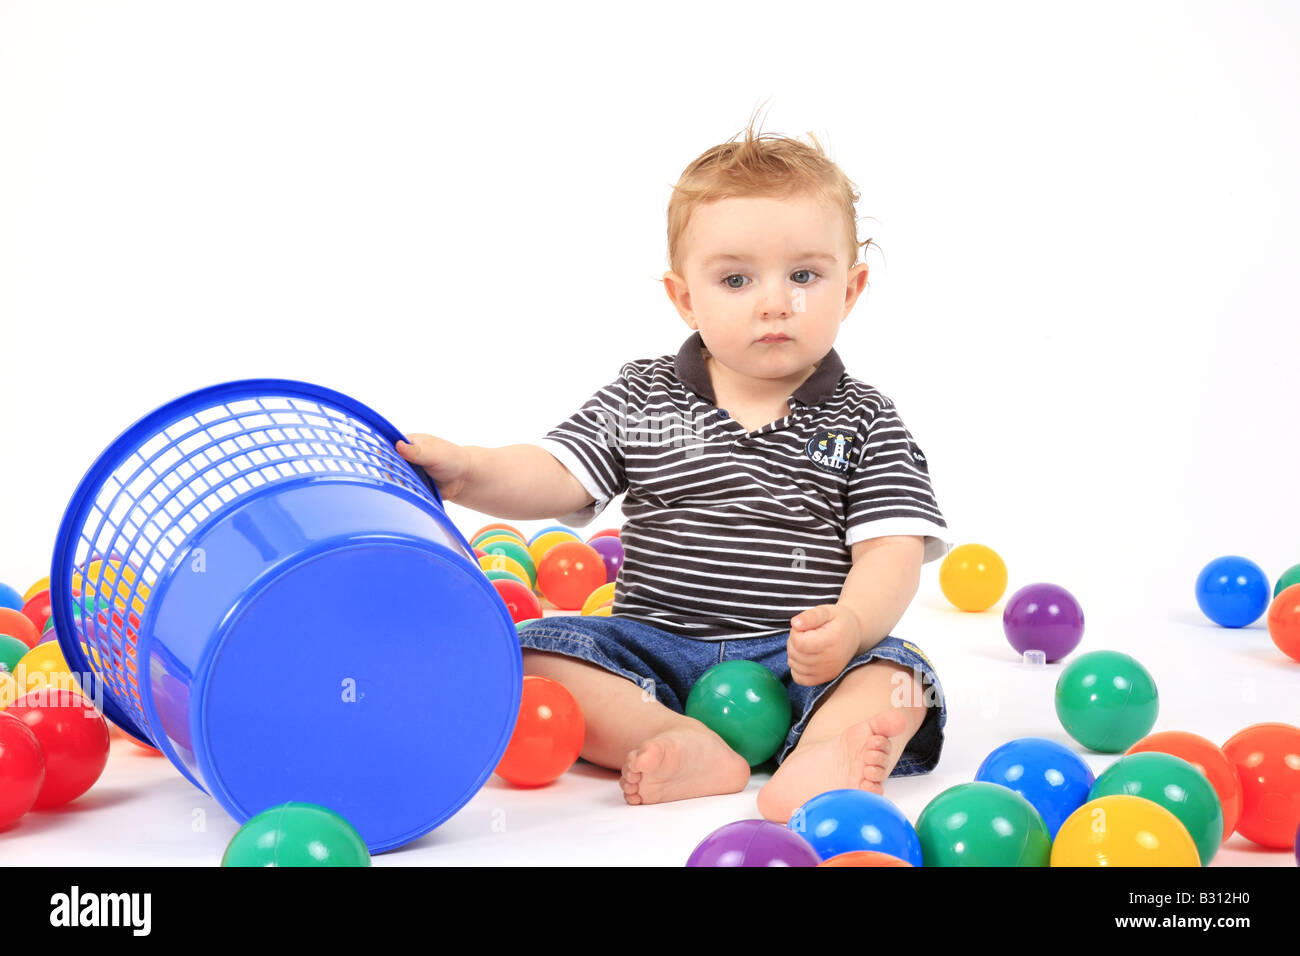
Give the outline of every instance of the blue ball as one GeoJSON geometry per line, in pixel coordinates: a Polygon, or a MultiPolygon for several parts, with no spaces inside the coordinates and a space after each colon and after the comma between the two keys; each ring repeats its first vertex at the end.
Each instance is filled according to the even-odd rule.
{"type": "Polygon", "coordinates": [[[920,839],[913,825],[895,805],[884,797],[868,791],[853,789],[836,789],[817,795],[795,810],[787,826],[811,844],[823,861],[841,853],[856,851],[875,851],[893,855],[917,867],[923,865],[920,839]]]}
{"type": "Polygon", "coordinates": [[[1243,627],[1256,621],[1268,608],[1271,596],[1268,580],[1264,572],[1258,565],[1246,558],[1237,556],[1222,556],[1208,563],[1198,576],[1195,590],[1197,602],[1203,612],[1214,622],[1225,627],[1243,627]]]}
{"type": "Polygon", "coordinates": [[[1024,797],[1039,812],[1053,840],[1063,820],[1086,802],[1095,780],[1093,772],[1079,755],[1065,746],[1045,738],[1027,737],[1014,740],[1000,746],[990,753],[979,766],[974,779],[1007,787],[1024,797]]]}
{"type": "Polygon", "coordinates": [[[21,594],[6,584],[0,581],[0,607],[10,608],[21,612],[24,605],[21,594]]]}

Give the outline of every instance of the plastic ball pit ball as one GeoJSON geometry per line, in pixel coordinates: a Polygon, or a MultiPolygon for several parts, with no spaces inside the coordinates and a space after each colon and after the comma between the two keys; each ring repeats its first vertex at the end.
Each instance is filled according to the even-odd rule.
{"type": "Polygon", "coordinates": [[[1195,587],[1196,601],[1205,615],[1220,626],[1236,628],[1250,625],[1265,612],[1269,603],[1269,589],[1266,575],[1258,565],[1246,558],[1237,556],[1222,556],[1208,563],[1199,574],[1195,587]]]}
{"type": "Polygon", "coordinates": [[[820,858],[814,849],[802,837],[779,824],[765,820],[743,820],[724,825],[711,833],[694,849],[685,865],[689,867],[753,867],[786,866],[815,867],[820,863],[820,858]]]}
{"type": "Polygon", "coordinates": [[[20,610],[16,610],[6,607],[0,607],[0,634],[7,635],[21,641],[30,648],[34,647],[39,641],[39,634],[37,628],[20,610]]]}
{"type": "Polygon", "coordinates": [[[581,538],[570,530],[559,528],[553,529],[544,529],[528,541],[528,549],[535,565],[540,569],[543,559],[552,547],[562,542],[572,542],[583,543],[581,538]]]}
{"type": "MultiPolygon", "coordinates": [[[[516,541],[497,540],[474,546],[481,549],[486,555],[501,555],[512,559],[521,567],[528,576],[528,583],[530,588],[536,588],[537,569],[526,546],[516,541]]],[[[495,570],[505,567],[504,562],[500,565],[489,563],[495,570]]]]}
{"type": "Polygon", "coordinates": [[[0,712],[0,831],[14,823],[33,806],[43,786],[45,775],[45,763],[42,749],[34,732],[18,717],[0,712]]]}
{"type": "Polygon", "coordinates": [[[525,620],[542,617],[541,605],[536,596],[528,586],[513,577],[493,578],[492,583],[505,604],[512,619],[515,623],[525,620]]]}
{"type": "Polygon", "coordinates": [[[38,810],[61,806],[82,795],[100,778],[107,763],[110,743],[107,723],[89,700],[79,693],[65,690],[49,691],[39,690],[19,698],[4,711],[5,715],[19,719],[32,731],[39,743],[45,758],[45,780],[32,808],[38,810]]]}
{"type": "Polygon", "coordinates": [[[624,547],[619,537],[607,535],[590,538],[587,543],[601,555],[606,567],[606,582],[611,583],[615,581],[624,561],[625,555],[624,547]]]}
{"type": "Polygon", "coordinates": [[[1056,712],[1065,730],[1079,743],[1092,750],[1105,753],[1121,752],[1147,734],[1155,724],[1159,709],[1156,685],[1148,671],[1131,656],[1115,651],[1099,650],[1082,655],[1067,665],[1057,682],[1055,693],[1056,712]]]}
{"type": "Polygon", "coordinates": [[[0,671],[5,671],[12,674],[21,660],[31,651],[30,647],[18,638],[5,634],[0,634],[0,671]]]}
{"type": "Polygon", "coordinates": [[[542,786],[560,777],[579,759],[585,740],[585,722],[577,701],[561,683],[536,675],[526,675],[523,679],[520,714],[507,748],[495,770],[497,774],[515,786],[532,787],[542,786]]]}
{"type": "Polygon", "coordinates": [[[1236,767],[1216,744],[1203,737],[1183,731],[1165,731],[1144,737],[1127,750],[1127,754],[1154,752],[1166,753],[1187,761],[1206,777],[1215,790],[1223,815],[1223,842],[1233,834],[1241,811],[1243,796],[1241,779],[1236,767]]]}
{"type": "Polygon", "coordinates": [[[1101,797],[1084,804],[1065,821],[1052,845],[1051,866],[1097,867],[1102,866],[1143,867],[1150,866],[1201,867],[1195,843],[1178,818],[1163,806],[1141,797],[1122,794],[1101,797]]]}
{"type": "Polygon", "coordinates": [[[593,547],[579,540],[560,541],[549,548],[538,563],[537,576],[538,590],[560,610],[578,610],[592,592],[606,582],[606,570],[603,558],[593,547]]]}
{"type": "Polygon", "coordinates": [[[786,739],[791,725],[792,709],[788,692],[779,679],[764,666],[753,661],[738,660],[722,662],[711,667],[702,674],[690,691],[684,709],[686,716],[699,720],[716,733],[752,767],[762,763],[776,754],[786,739]]]}
{"type": "Polygon", "coordinates": [[[1049,866],[1052,838],[1040,814],[1023,796],[1000,785],[977,781],[950,787],[929,802],[917,820],[916,828],[926,866],[1049,866]]]}
{"type": "Polygon", "coordinates": [[[876,851],[853,851],[832,856],[817,865],[824,867],[842,867],[853,868],[876,867],[911,867],[909,863],[891,855],[876,851]]]}
{"type": "Polygon", "coordinates": [[[1282,723],[1261,723],[1244,728],[1223,744],[1223,753],[1237,768],[1243,786],[1243,804],[1236,831],[1259,845],[1277,849],[1291,848],[1296,829],[1300,822],[1300,727],[1282,723]]]}
{"type": "Polygon", "coordinates": [[[1300,584],[1300,563],[1287,569],[1279,578],[1274,587],[1273,596],[1275,598],[1284,590],[1288,587],[1295,584],[1300,584]]]}
{"type": "Polygon", "coordinates": [[[1300,584],[1294,584],[1284,590],[1273,599],[1268,615],[1268,628],[1270,636],[1277,647],[1292,660],[1300,661],[1300,584]]]}
{"type": "Polygon", "coordinates": [[[1088,797],[1090,801],[1106,796],[1126,794],[1150,800],[1166,808],[1178,818],[1194,841],[1202,865],[1208,865],[1224,840],[1223,812],[1215,790],[1203,774],[1189,762],[1173,755],[1155,752],[1129,754],[1116,761],[1098,777],[1088,797]]]}
{"type": "Polygon", "coordinates": [[[43,631],[46,624],[51,618],[51,600],[49,592],[45,590],[37,593],[27,600],[22,609],[22,613],[33,623],[39,633],[43,631]]]}
{"type": "Polygon", "coordinates": [[[905,861],[913,866],[922,866],[922,847],[916,830],[904,814],[887,798],[869,791],[852,789],[836,789],[817,795],[795,810],[787,826],[806,840],[823,860],[854,851],[871,851],[884,853],[905,861]]]}
{"type": "Polygon", "coordinates": [[[364,841],[352,825],[340,815],[320,805],[302,802],[288,802],[263,811],[247,821],[230,841],[221,861],[222,867],[367,867],[371,865],[370,854],[364,841]]]}
{"type": "Polygon", "coordinates": [[[939,572],[940,588],[947,599],[961,610],[975,612],[987,610],[999,601],[1006,590],[1008,577],[1005,561],[992,549],[980,544],[963,544],[950,551],[941,564],[939,572]]]}
{"type": "Polygon", "coordinates": [[[1051,583],[1035,583],[1019,589],[1006,604],[1003,614],[1003,628],[1008,641],[1020,656],[1028,650],[1043,650],[1048,664],[1068,656],[1078,645],[1084,632],[1084,616],[1079,603],[1067,589],[1051,583]]]}
{"type": "Polygon", "coordinates": [[[25,602],[23,596],[18,593],[14,588],[0,581],[0,608],[7,609],[11,609],[20,612],[25,602]]]}
{"type": "Polygon", "coordinates": [[[1087,800],[1095,779],[1092,770],[1078,754],[1063,745],[1044,738],[1028,737],[1011,741],[998,747],[987,756],[976,771],[975,780],[1003,786],[1021,795],[1038,811],[1053,839],[1063,821],[1087,800]]]}

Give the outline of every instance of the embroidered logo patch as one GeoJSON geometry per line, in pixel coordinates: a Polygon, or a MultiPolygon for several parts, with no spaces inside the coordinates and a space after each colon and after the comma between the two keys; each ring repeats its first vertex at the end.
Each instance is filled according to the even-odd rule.
{"type": "Polygon", "coordinates": [[[832,431],[819,431],[806,444],[805,453],[818,468],[829,473],[836,474],[846,473],[849,469],[856,437],[852,432],[832,431]]]}

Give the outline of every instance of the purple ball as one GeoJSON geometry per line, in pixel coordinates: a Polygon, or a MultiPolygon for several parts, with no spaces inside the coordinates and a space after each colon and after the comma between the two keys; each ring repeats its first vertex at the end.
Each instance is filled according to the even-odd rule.
{"type": "Polygon", "coordinates": [[[625,551],[621,542],[618,538],[607,535],[591,538],[587,543],[599,553],[604,561],[606,570],[606,583],[615,581],[624,560],[625,551]]]}
{"type": "Polygon", "coordinates": [[[1049,583],[1034,583],[1019,589],[1006,604],[1003,616],[1004,632],[1012,647],[1022,654],[1028,650],[1041,650],[1045,652],[1047,662],[1054,662],[1066,656],[1078,646],[1084,632],[1084,616],[1078,601],[1065,588],[1049,583]]]}
{"type": "Polygon", "coordinates": [[[750,819],[727,824],[708,835],[692,853],[686,865],[692,867],[817,866],[821,861],[820,856],[804,838],[785,826],[766,820],[750,819]]]}

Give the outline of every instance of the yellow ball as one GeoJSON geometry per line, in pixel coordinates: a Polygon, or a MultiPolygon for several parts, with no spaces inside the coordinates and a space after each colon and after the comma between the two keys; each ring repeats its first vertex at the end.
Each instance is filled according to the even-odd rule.
{"type": "Polygon", "coordinates": [[[19,660],[15,666],[13,673],[20,695],[39,690],[69,689],[80,690],[80,684],[76,682],[57,642],[52,640],[37,645],[19,660]]]}
{"type": "Polygon", "coordinates": [[[49,576],[45,576],[36,582],[23,593],[23,601],[27,602],[34,596],[44,590],[49,590],[50,586],[50,580],[49,576]]]}
{"type": "Polygon", "coordinates": [[[1054,839],[1050,860],[1050,866],[1197,867],[1201,865],[1195,842],[1179,819],[1162,805],[1138,796],[1122,794],[1106,796],[1085,803],[1063,822],[1054,839]]]}
{"type": "Polygon", "coordinates": [[[602,616],[609,617],[612,613],[612,604],[606,604],[595,610],[591,613],[591,616],[602,616]]]}
{"type": "Polygon", "coordinates": [[[535,565],[540,568],[543,556],[553,547],[563,541],[573,540],[582,541],[579,536],[570,532],[560,531],[553,531],[540,535],[528,548],[529,552],[533,558],[535,565]]]}
{"type": "Polygon", "coordinates": [[[979,544],[963,544],[950,551],[941,564],[939,572],[940,587],[946,598],[961,610],[975,612],[987,610],[999,601],[1006,591],[1008,579],[1007,568],[1001,557],[989,547],[979,544]]]}
{"type": "Polygon", "coordinates": [[[581,615],[591,615],[604,604],[611,601],[614,596],[615,582],[608,582],[594,590],[584,603],[580,612],[581,615]]]}

